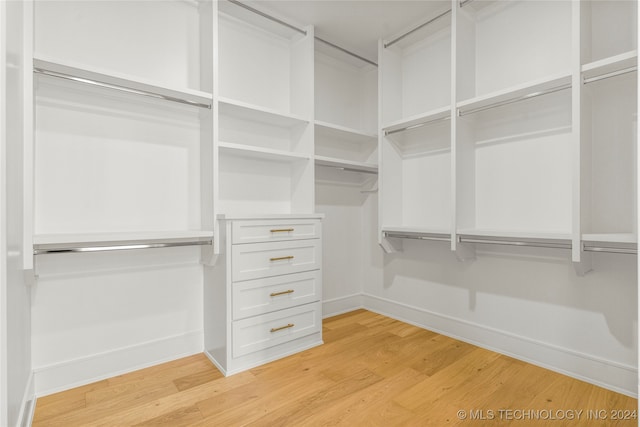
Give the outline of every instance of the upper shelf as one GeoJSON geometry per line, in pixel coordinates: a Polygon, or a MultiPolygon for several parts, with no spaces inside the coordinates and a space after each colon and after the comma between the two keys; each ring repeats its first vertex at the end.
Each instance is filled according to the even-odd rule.
{"type": "Polygon", "coordinates": [[[98,87],[113,89],[133,94],[172,101],[204,108],[211,108],[212,100],[212,94],[187,88],[179,88],[163,85],[157,82],[110,71],[80,65],[67,61],[59,61],[46,57],[40,56],[33,59],[34,72],[98,87]]]}
{"type": "Polygon", "coordinates": [[[378,166],[372,163],[360,162],[316,155],[315,158],[315,164],[317,165],[331,167],[336,168],[347,171],[374,174],[378,174],[378,166]]]}
{"type": "Polygon", "coordinates": [[[460,115],[470,114],[482,110],[519,101],[524,100],[559,90],[566,89],[571,87],[571,74],[562,73],[522,84],[456,103],[460,115]]]}
{"type": "Polygon", "coordinates": [[[302,124],[309,123],[309,120],[297,115],[283,113],[270,109],[224,97],[218,97],[220,113],[249,120],[256,122],[263,123],[275,126],[290,128],[302,124]]]}
{"type": "Polygon", "coordinates": [[[633,67],[637,67],[637,50],[634,50],[600,60],[585,64],[582,67],[583,78],[588,79],[627,69],[633,67]]]}
{"type": "Polygon", "coordinates": [[[315,128],[317,133],[324,136],[356,143],[364,143],[377,144],[377,134],[369,133],[339,125],[334,124],[318,120],[315,120],[315,128]]]}
{"type": "Polygon", "coordinates": [[[450,241],[451,237],[450,231],[445,229],[437,229],[420,227],[402,226],[383,226],[381,231],[383,232],[386,237],[415,239],[424,240],[446,241],[450,241]]]}
{"type": "Polygon", "coordinates": [[[199,230],[182,230],[178,231],[152,231],[130,232],[63,234],[54,234],[34,235],[34,254],[38,254],[62,252],[89,252],[133,249],[154,248],[172,246],[204,245],[211,244],[213,237],[213,231],[199,230]]]}
{"type": "Polygon", "coordinates": [[[259,159],[284,162],[303,161],[308,161],[311,157],[310,155],[274,149],[242,144],[220,141],[218,146],[221,150],[230,154],[234,154],[246,157],[250,157],[259,159]]]}

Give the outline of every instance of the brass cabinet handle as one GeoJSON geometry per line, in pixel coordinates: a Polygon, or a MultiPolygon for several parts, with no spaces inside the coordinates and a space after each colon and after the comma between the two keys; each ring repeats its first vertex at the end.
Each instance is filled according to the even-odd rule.
{"type": "Polygon", "coordinates": [[[274,332],[294,327],[294,324],[289,323],[287,325],[275,328],[271,328],[270,332],[274,332]]]}
{"type": "Polygon", "coordinates": [[[293,232],[294,230],[294,228],[287,228],[283,229],[271,229],[270,231],[271,233],[286,232],[293,232]]]}
{"type": "Polygon", "coordinates": [[[288,294],[290,294],[294,292],[295,291],[290,289],[288,290],[279,292],[275,292],[270,294],[271,297],[288,294]]]}
{"type": "Polygon", "coordinates": [[[294,256],[285,256],[281,257],[278,257],[270,258],[270,261],[274,261],[287,260],[294,259],[294,256]]]}

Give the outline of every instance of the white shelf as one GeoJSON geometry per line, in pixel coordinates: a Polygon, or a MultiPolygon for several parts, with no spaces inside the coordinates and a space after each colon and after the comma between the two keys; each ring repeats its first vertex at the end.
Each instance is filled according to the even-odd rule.
{"type": "Polygon", "coordinates": [[[632,244],[637,244],[637,235],[632,233],[586,233],[582,235],[582,241],[586,243],[609,243],[632,244]]]}
{"type": "Polygon", "coordinates": [[[450,240],[451,234],[450,230],[443,229],[431,228],[408,226],[383,226],[380,230],[384,233],[391,233],[410,237],[411,238],[430,238],[450,240]]]}
{"type": "Polygon", "coordinates": [[[582,67],[583,78],[590,78],[610,73],[632,67],[637,66],[637,50],[634,50],[600,60],[585,64],[582,67]]]}
{"type": "Polygon", "coordinates": [[[309,121],[300,116],[279,112],[275,110],[224,97],[218,97],[220,113],[224,115],[228,115],[244,119],[275,126],[290,128],[299,125],[309,123],[309,121]]]}
{"type": "Polygon", "coordinates": [[[463,101],[457,103],[457,108],[464,113],[468,111],[491,106],[497,104],[530,96],[532,97],[538,93],[571,84],[571,75],[566,73],[560,74],[518,85],[463,101]]]}
{"type": "Polygon", "coordinates": [[[284,162],[301,161],[306,161],[311,159],[310,155],[303,154],[280,150],[264,148],[255,146],[219,141],[218,146],[221,150],[230,154],[234,154],[249,157],[267,160],[284,162]]]}
{"type": "Polygon", "coordinates": [[[383,126],[382,130],[385,132],[394,132],[412,127],[417,127],[422,124],[445,119],[450,117],[451,109],[450,105],[443,107],[409,117],[394,121],[383,126]]]}
{"type": "Polygon", "coordinates": [[[518,240],[533,241],[550,241],[571,243],[572,237],[570,233],[554,233],[532,232],[511,230],[509,231],[478,229],[463,229],[458,230],[457,234],[463,236],[478,237],[490,239],[504,239],[510,241],[518,240]]]}
{"type": "Polygon", "coordinates": [[[210,108],[213,96],[209,93],[187,88],[180,88],[163,85],[157,82],[93,67],[89,67],[68,61],[59,61],[42,55],[33,59],[34,70],[40,70],[85,84],[114,88],[134,94],[157,97],[210,108]]]}
{"type": "Polygon", "coordinates": [[[34,250],[51,251],[64,251],[73,248],[112,247],[147,244],[160,244],[205,242],[210,241],[213,237],[213,231],[199,230],[182,230],[178,231],[151,231],[129,232],[75,233],[47,234],[33,235],[34,250]]]}
{"type": "Polygon", "coordinates": [[[297,214],[293,213],[291,214],[218,214],[216,218],[219,220],[262,220],[264,219],[269,220],[286,219],[284,220],[297,219],[323,219],[326,215],[322,213],[304,214],[297,214]]]}
{"type": "Polygon", "coordinates": [[[315,120],[315,128],[318,133],[330,138],[338,139],[356,143],[366,143],[377,144],[377,134],[369,133],[339,125],[334,124],[318,120],[315,120]]]}
{"type": "Polygon", "coordinates": [[[378,166],[372,163],[360,162],[329,157],[315,155],[315,165],[325,166],[342,169],[347,171],[367,173],[374,174],[378,174],[378,166]]]}

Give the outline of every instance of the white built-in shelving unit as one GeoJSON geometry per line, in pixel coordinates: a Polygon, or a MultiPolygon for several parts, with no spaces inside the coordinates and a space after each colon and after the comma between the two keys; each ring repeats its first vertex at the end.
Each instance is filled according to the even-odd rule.
{"type": "Polygon", "coordinates": [[[316,169],[316,181],[335,182],[346,184],[362,185],[370,181],[377,173],[377,135],[376,127],[377,83],[377,66],[316,39],[314,61],[314,83],[315,115],[314,128],[315,138],[314,149],[316,169]]]}
{"type": "Polygon", "coordinates": [[[589,269],[587,251],[635,253],[636,205],[637,46],[636,3],[623,1],[554,2],[446,1],[422,25],[380,43],[380,142],[381,164],[380,231],[381,242],[388,251],[399,249],[400,237],[451,241],[451,248],[462,258],[473,257],[475,243],[540,246],[572,250],[572,259],[581,273],[589,269]]]}
{"type": "MultiPolygon", "coordinates": [[[[87,2],[61,1],[57,2],[35,2],[33,8],[33,48],[28,54],[33,60],[34,80],[27,82],[26,94],[33,93],[33,138],[27,137],[24,162],[29,179],[25,189],[25,238],[36,254],[60,251],[83,251],[122,247],[153,247],[210,243],[213,235],[212,146],[213,61],[211,50],[213,19],[212,2],[87,2]]],[[[32,256],[25,257],[25,268],[31,268],[32,256]]]]}

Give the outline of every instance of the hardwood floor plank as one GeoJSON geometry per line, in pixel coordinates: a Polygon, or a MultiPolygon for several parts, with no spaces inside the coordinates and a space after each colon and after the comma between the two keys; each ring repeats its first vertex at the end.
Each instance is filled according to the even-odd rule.
{"type": "Polygon", "coordinates": [[[333,425],[350,426],[491,427],[553,426],[584,427],[636,426],[637,420],[611,420],[611,410],[632,411],[637,408],[637,400],[524,362],[363,310],[323,320],[325,344],[271,363],[228,377],[223,377],[204,355],[200,354],[38,399],[33,425],[62,427],[85,426],[121,427],[139,425],[196,426],[316,426],[333,425]],[[538,419],[534,421],[517,419],[515,411],[559,411],[568,409],[583,410],[581,420],[538,419]],[[608,419],[586,419],[587,410],[597,415],[602,410],[608,419]],[[465,410],[466,417],[459,417],[459,410],[465,410]]]}

